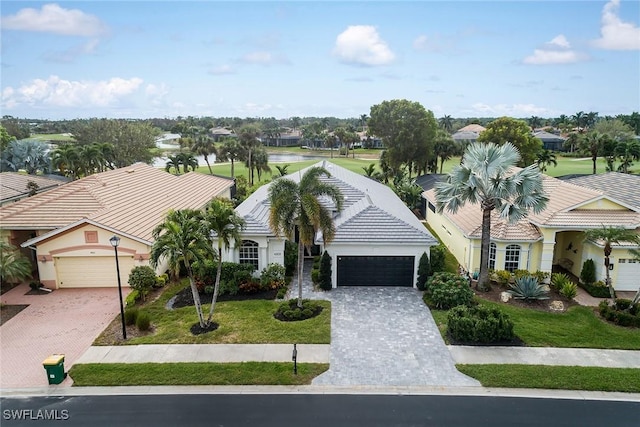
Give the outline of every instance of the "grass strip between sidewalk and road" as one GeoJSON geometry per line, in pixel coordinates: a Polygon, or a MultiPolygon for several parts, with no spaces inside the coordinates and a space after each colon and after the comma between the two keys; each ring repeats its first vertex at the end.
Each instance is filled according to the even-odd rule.
{"type": "Polygon", "coordinates": [[[132,386],[155,385],[306,385],[311,383],[312,379],[329,369],[329,364],[297,363],[298,375],[293,374],[293,362],[244,362],[242,363],[139,363],[125,364],[121,363],[109,364],[77,364],[70,369],[69,374],[74,382],[73,386],[132,386]]]}
{"type": "Polygon", "coordinates": [[[511,364],[501,365],[489,364],[475,365],[461,364],[456,366],[459,371],[478,380],[484,387],[554,389],[615,392],[640,393],[640,369],[628,368],[611,368],[595,367],[532,365],[511,364]]]}

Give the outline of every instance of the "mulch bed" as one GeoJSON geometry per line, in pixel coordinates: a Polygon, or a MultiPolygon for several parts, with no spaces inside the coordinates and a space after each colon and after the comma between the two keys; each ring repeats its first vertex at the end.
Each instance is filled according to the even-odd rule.
{"type": "MultiPolygon", "coordinates": [[[[235,295],[219,295],[216,302],[229,301],[239,301],[260,299],[265,300],[275,300],[277,293],[277,289],[247,294],[239,293],[235,295]]],[[[194,304],[192,292],[189,285],[177,293],[173,299],[173,302],[171,306],[173,309],[182,307],[193,306],[194,304]]],[[[212,300],[212,294],[199,293],[202,304],[209,304],[212,300]]]]}
{"type": "Polygon", "coordinates": [[[210,324],[204,327],[201,327],[199,323],[194,324],[190,329],[191,333],[194,335],[198,335],[206,333],[217,330],[219,326],[216,322],[211,322],[210,324]]]}
{"type": "Polygon", "coordinates": [[[490,291],[486,292],[476,290],[472,285],[472,289],[476,295],[480,298],[506,305],[548,312],[559,313],[555,310],[552,310],[549,306],[552,301],[560,301],[564,304],[565,311],[572,306],[579,305],[578,303],[561,295],[552,289],[550,291],[548,295],[550,299],[528,301],[512,298],[506,303],[502,302],[499,295],[509,289],[501,286],[496,283],[492,283],[490,291]]]}
{"type": "Polygon", "coordinates": [[[5,324],[9,320],[29,306],[27,305],[3,305],[0,310],[0,324],[5,324]]]}

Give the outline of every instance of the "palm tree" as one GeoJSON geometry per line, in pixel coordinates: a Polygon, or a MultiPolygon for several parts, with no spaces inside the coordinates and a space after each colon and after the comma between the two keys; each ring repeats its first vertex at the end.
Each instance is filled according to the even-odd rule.
{"type": "Polygon", "coordinates": [[[567,137],[566,141],[563,143],[563,147],[567,150],[567,147],[572,154],[574,152],[576,147],[579,143],[581,139],[581,135],[579,133],[575,132],[570,132],[567,137]]]}
{"type": "Polygon", "coordinates": [[[4,240],[0,240],[0,283],[9,283],[18,282],[30,277],[32,271],[31,264],[28,259],[17,250],[15,246],[11,245],[4,240]]]}
{"type": "Polygon", "coordinates": [[[368,115],[366,114],[362,114],[360,117],[360,122],[362,126],[362,132],[365,132],[366,128],[367,121],[368,119],[368,115]]]}
{"type": "Polygon", "coordinates": [[[330,177],[329,173],[325,168],[316,166],[308,169],[300,179],[299,183],[286,178],[279,178],[272,183],[269,189],[270,212],[269,221],[271,229],[278,235],[284,234],[289,240],[295,240],[295,229],[297,224],[298,232],[298,307],[302,307],[302,284],[304,248],[312,245],[317,230],[322,231],[322,238],[325,245],[333,240],[335,233],[335,228],[331,211],[320,202],[319,198],[325,196],[332,200],[337,211],[342,210],[343,197],[340,191],[335,185],[321,181],[320,177],[324,175],[330,177]]]}
{"type": "Polygon", "coordinates": [[[110,143],[95,143],[96,147],[97,147],[101,154],[101,162],[99,166],[99,172],[103,172],[109,169],[114,169],[115,151],[114,145],[110,143]]]}
{"type": "Polygon", "coordinates": [[[442,174],[443,166],[445,161],[449,159],[457,153],[458,149],[455,142],[449,133],[443,129],[438,129],[435,136],[434,143],[434,152],[436,159],[436,169],[437,167],[437,159],[440,158],[440,174],[442,174]]]}
{"type": "Polygon", "coordinates": [[[626,229],[621,227],[611,227],[603,225],[601,228],[591,229],[585,231],[585,240],[589,240],[597,244],[601,243],[603,245],[605,272],[606,277],[605,282],[609,289],[611,298],[615,305],[615,293],[610,276],[609,270],[610,262],[610,256],[612,252],[612,245],[615,244],[619,245],[623,243],[630,243],[640,245],[640,236],[633,230],[626,229]]]}
{"type": "Polygon", "coordinates": [[[288,164],[284,164],[286,165],[275,165],[275,167],[278,171],[279,175],[279,177],[282,177],[288,174],[287,170],[290,165],[288,164]]]}
{"type": "Polygon", "coordinates": [[[630,173],[629,167],[633,165],[633,160],[640,160],[640,143],[636,140],[629,140],[620,142],[616,145],[614,151],[614,155],[620,157],[621,164],[617,170],[623,173],[630,173]]]}
{"type": "Polygon", "coordinates": [[[253,161],[253,156],[256,149],[260,145],[260,141],[258,140],[259,130],[253,126],[245,126],[239,130],[239,143],[243,150],[242,155],[244,158],[248,168],[248,174],[249,183],[252,187],[254,184],[253,161]]]}
{"type": "Polygon", "coordinates": [[[520,155],[516,147],[509,143],[499,146],[493,143],[472,143],[467,148],[460,166],[455,167],[445,182],[438,182],[435,187],[437,208],[439,213],[445,209],[455,214],[465,203],[478,203],[483,211],[482,222],[480,270],[477,289],[489,290],[488,264],[491,227],[491,212],[497,208],[501,217],[513,222],[526,216],[529,210],[539,213],[545,209],[548,198],[544,193],[542,176],[536,165],[531,165],[525,168],[514,171],[512,169],[520,159],[520,155]]]}
{"type": "Polygon", "coordinates": [[[79,151],[76,145],[72,144],[65,144],[60,146],[52,152],[52,165],[58,169],[60,173],[66,176],[72,176],[77,178],[80,161],[79,151]]]}
{"type": "Polygon", "coordinates": [[[99,147],[95,144],[88,144],[80,147],[79,151],[79,155],[81,160],[79,169],[82,175],[87,176],[99,171],[100,166],[103,162],[102,153],[99,147]]]}
{"type": "Polygon", "coordinates": [[[234,169],[234,165],[235,161],[239,159],[242,152],[242,148],[240,144],[236,138],[226,138],[223,142],[222,147],[218,150],[218,154],[217,161],[223,161],[227,160],[231,162],[231,178],[235,178],[234,169]]]}
{"type": "Polygon", "coordinates": [[[555,168],[557,165],[556,155],[549,150],[546,149],[539,152],[537,158],[537,165],[541,172],[545,173],[549,165],[553,164],[555,168]]]}
{"type": "Polygon", "coordinates": [[[530,116],[532,117],[528,119],[529,125],[533,131],[538,128],[539,128],[542,122],[542,120],[540,117],[536,116],[530,116]]]}
{"type": "Polygon", "coordinates": [[[452,133],[453,127],[453,121],[450,115],[445,115],[439,119],[439,123],[440,127],[448,133],[452,133]]]}
{"type": "Polygon", "coordinates": [[[583,133],[585,129],[586,125],[586,116],[584,112],[583,111],[579,111],[570,118],[578,129],[578,132],[583,133]]]}
{"type": "Polygon", "coordinates": [[[237,215],[231,202],[227,199],[215,198],[206,206],[203,219],[207,230],[209,230],[212,240],[214,240],[213,244],[217,244],[217,257],[218,261],[215,284],[212,300],[206,324],[210,323],[212,318],[219,291],[222,263],[222,251],[223,247],[228,249],[232,240],[237,243],[241,240],[240,233],[245,224],[243,219],[237,215]]]}
{"type": "Polygon", "coordinates": [[[164,221],[154,229],[152,235],[155,240],[150,253],[150,263],[155,268],[162,262],[166,261],[169,268],[177,275],[182,267],[186,269],[199,322],[201,328],[205,328],[206,326],[198,290],[195,283],[192,265],[196,260],[201,262],[208,256],[213,256],[213,249],[202,219],[202,215],[200,211],[188,209],[182,210],[170,210],[167,214],[164,221]]]}
{"type": "Polygon", "coordinates": [[[604,145],[607,140],[607,136],[598,132],[594,131],[589,133],[579,140],[578,145],[579,150],[580,150],[591,155],[593,166],[593,174],[596,174],[596,168],[597,158],[599,154],[603,149],[604,145]]]}
{"type": "Polygon", "coordinates": [[[271,172],[271,168],[268,164],[268,153],[265,147],[259,146],[254,150],[253,157],[253,165],[252,165],[256,172],[259,182],[261,181],[261,177],[263,172],[271,172]]]}
{"type": "Polygon", "coordinates": [[[172,168],[175,170],[175,175],[179,175],[180,169],[180,158],[177,156],[173,156],[169,155],[165,167],[165,171],[169,173],[172,168]]]}
{"type": "Polygon", "coordinates": [[[197,138],[190,148],[193,152],[199,155],[202,155],[207,165],[211,175],[213,175],[212,169],[207,156],[213,155],[217,155],[217,153],[214,141],[208,136],[202,136],[197,138]]]}
{"type": "Polygon", "coordinates": [[[373,177],[374,174],[376,169],[375,164],[376,163],[372,163],[367,166],[362,168],[364,171],[366,176],[369,177],[373,177]]]}
{"type": "Polygon", "coordinates": [[[182,153],[182,152],[175,156],[178,160],[180,165],[182,163],[184,174],[188,173],[190,169],[195,171],[198,166],[198,162],[196,158],[192,153],[186,152],[182,153]]]}

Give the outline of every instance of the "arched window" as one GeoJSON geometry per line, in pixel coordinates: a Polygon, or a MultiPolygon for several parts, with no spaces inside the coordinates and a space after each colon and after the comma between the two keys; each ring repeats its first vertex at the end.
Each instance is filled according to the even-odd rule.
{"type": "Polygon", "coordinates": [[[519,269],[520,253],[521,249],[519,245],[509,245],[506,247],[505,258],[505,270],[511,272],[515,271],[515,270],[519,269]]]}
{"type": "Polygon", "coordinates": [[[488,269],[495,270],[496,256],[497,248],[495,243],[491,242],[489,246],[488,269]]]}
{"type": "Polygon", "coordinates": [[[255,270],[258,270],[259,262],[259,256],[258,243],[250,240],[243,240],[241,245],[239,248],[239,264],[250,264],[254,266],[255,270]]]}

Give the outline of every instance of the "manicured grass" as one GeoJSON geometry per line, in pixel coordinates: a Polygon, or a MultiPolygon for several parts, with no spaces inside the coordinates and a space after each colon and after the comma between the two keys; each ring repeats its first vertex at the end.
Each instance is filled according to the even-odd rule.
{"type": "Polygon", "coordinates": [[[73,386],[120,386],[161,385],[301,385],[310,384],[311,380],[328,369],[328,364],[297,363],[298,375],[293,374],[293,364],[281,362],[246,362],[244,363],[150,363],[128,364],[78,364],[73,366],[69,372],[74,382],[73,386]]]}
{"type": "MultiPolygon", "coordinates": [[[[576,306],[571,307],[564,313],[551,313],[530,309],[514,307],[508,305],[486,301],[478,299],[482,304],[498,308],[509,315],[514,324],[514,333],[529,346],[540,347],[598,348],[605,349],[621,349],[640,350],[640,331],[636,328],[625,328],[610,324],[599,318],[590,307],[576,306]]],[[[447,311],[436,310],[432,309],[431,311],[441,332],[446,331],[447,311]]]]}
{"type": "Polygon", "coordinates": [[[53,142],[71,141],[69,142],[75,141],[73,137],[66,134],[32,134],[29,139],[35,139],[43,141],[55,141],[53,142]]]}
{"type": "MultiPolygon", "coordinates": [[[[217,302],[213,320],[220,325],[218,329],[208,333],[195,336],[191,334],[190,327],[197,322],[197,314],[193,306],[169,310],[165,308],[166,302],[181,289],[189,284],[184,281],[180,284],[171,285],[158,300],[140,309],[149,313],[152,325],[155,329],[152,334],[127,340],[127,345],[146,344],[195,344],[228,343],[301,343],[324,344],[330,343],[331,306],[329,301],[319,301],[324,308],[320,315],[308,320],[292,322],[282,322],[274,318],[273,314],[281,303],[269,300],[254,300],[217,302]]],[[[204,313],[208,313],[209,304],[203,306],[204,313]]],[[[101,345],[99,336],[94,345],[101,345]]]]}
{"type": "Polygon", "coordinates": [[[506,364],[508,365],[456,365],[457,369],[463,373],[477,379],[484,387],[558,389],[636,393],[640,392],[640,369],[564,366],[525,365],[506,364]]]}

